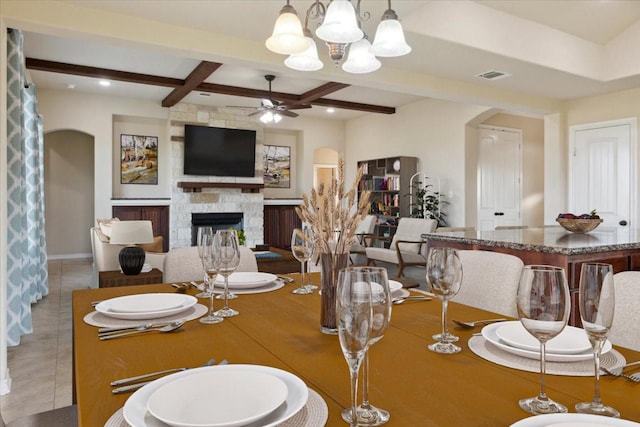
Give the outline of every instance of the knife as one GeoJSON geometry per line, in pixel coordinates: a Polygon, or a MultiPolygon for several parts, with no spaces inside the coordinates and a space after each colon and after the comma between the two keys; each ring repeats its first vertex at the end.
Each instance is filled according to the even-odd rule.
{"type": "Polygon", "coordinates": [[[277,277],[286,283],[290,283],[295,281],[295,279],[286,276],[278,275],[277,276],[277,277]]]}
{"type": "Polygon", "coordinates": [[[165,326],[173,322],[163,322],[159,323],[150,323],[133,325],[129,326],[115,327],[107,327],[99,328],[98,331],[99,335],[102,334],[121,331],[139,329],[147,329],[158,326],[165,326]]]}

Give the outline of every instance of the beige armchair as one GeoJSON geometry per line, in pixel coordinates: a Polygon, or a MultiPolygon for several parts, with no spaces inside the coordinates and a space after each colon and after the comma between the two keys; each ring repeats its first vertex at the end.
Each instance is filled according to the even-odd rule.
{"type": "MultiPolygon", "coordinates": [[[[370,246],[370,240],[373,236],[374,231],[377,219],[376,215],[367,215],[360,223],[356,229],[356,233],[357,241],[351,246],[350,251],[350,255],[366,255],[366,247],[370,246]]],[[[354,260],[350,257],[352,264],[354,260]]]]}
{"type": "MultiPolygon", "coordinates": [[[[376,265],[377,261],[398,265],[398,271],[397,276],[402,277],[405,266],[426,266],[426,245],[421,238],[422,234],[433,232],[436,228],[437,224],[437,220],[417,218],[400,218],[396,232],[391,241],[389,248],[373,247],[369,247],[365,248],[367,259],[367,265],[376,265]]],[[[381,237],[375,237],[374,240],[389,240],[381,237]]]]}

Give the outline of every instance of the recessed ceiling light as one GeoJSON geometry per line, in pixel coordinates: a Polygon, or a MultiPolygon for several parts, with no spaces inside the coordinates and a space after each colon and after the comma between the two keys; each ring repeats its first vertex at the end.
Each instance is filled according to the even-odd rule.
{"type": "Polygon", "coordinates": [[[511,74],[504,72],[495,70],[492,70],[476,75],[476,77],[488,80],[495,80],[504,78],[511,77],[511,74]]]}
{"type": "Polygon", "coordinates": [[[200,94],[199,92],[199,96],[205,97],[209,97],[210,95],[210,93],[201,92],[200,94]]]}
{"type": "Polygon", "coordinates": [[[104,87],[107,87],[111,85],[111,83],[109,81],[105,80],[100,80],[99,82],[99,86],[100,85],[104,87]]]}
{"type": "Polygon", "coordinates": [[[71,83],[68,83],[66,87],[69,89],[73,89],[75,88],[75,84],[71,83]]]}
{"type": "Polygon", "coordinates": [[[332,107],[328,107],[326,110],[327,113],[331,114],[335,112],[335,108],[332,107]]]}

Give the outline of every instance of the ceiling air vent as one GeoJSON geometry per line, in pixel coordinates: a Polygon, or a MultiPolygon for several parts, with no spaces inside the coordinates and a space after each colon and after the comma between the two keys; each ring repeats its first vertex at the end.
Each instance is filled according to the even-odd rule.
{"type": "Polygon", "coordinates": [[[511,74],[495,70],[491,70],[477,75],[475,76],[483,79],[492,80],[496,80],[508,77],[512,76],[511,75],[511,74]]]}

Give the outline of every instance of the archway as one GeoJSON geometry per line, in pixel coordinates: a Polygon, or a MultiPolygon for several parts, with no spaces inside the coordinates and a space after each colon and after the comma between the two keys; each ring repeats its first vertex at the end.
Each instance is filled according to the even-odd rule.
{"type": "Polygon", "coordinates": [[[335,150],[330,148],[322,147],[314,150],[314,155],[313,162],[314,166],[313,187],[317,190],[322,183],[326,186],[330,184],[332,179],[336,176],[338,167],[339,153],[335,150]]]}

